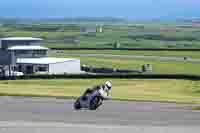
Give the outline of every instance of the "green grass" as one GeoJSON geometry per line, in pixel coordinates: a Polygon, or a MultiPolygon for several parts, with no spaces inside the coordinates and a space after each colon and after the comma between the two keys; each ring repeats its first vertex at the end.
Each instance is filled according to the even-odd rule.
{"type": "MultiPolygon", "coordinates": [[[[113,85],[112,95],[113,99],[128,100],[138,100],[159,101],[168,102],[189,103],[200,103],[200,98],[199,100],[200,92],[200,81],[180,80],[153,80],[121,79],[112,79],[113,85]]],[[[27,80],[5,81],[0,81],[0,95],[12,95],[35,96],[47,96],[68,97],[76,97],[83,93],[85,89],[94,85],[102,83],[108,79],[86,79],[66,80],[27,80]]]]}
{"type": "Polygon", "coordinates": [[[200,106],[196,107],[193,107],[193,110],[200,110],[200,106]]]}
{"type": "Polygon", "coordinates": [[[134,51],[118,50],[64,50],[63,52],[67,54],[105,54],[122,55],[129,55],[146,56],[153,56],[170,57],[179,57],[184,58],[182,57],[196,58],[200,58],[200,52],[196,51],[198,52],[192,51],[134,51]]]}
{"type": "MultiPolygon", "coordinates": [[[[80,32],[78,27],[84,26],[84,24],[67,25],[50,25],[46,24],[40,25],[27,25],[32,28],[37,28],[35,29],[31,30],[20,28],[15,28],[20,25],[12,25],[0,28],[0,35],[5,37],[10,36],[26,36],[39,37],[44,38],[45,45],[51,48],[67,48],[71,47],[92,48],[112,48],[114,42],[119,41],[122,48],[184,48],[182,49],[189,48],[200,48],[200,40],[198,40],[199,34],[200,33],[198,29],[179,29],[179,31],[175,31],[169,32],[165,31],[159,32],[160,28],[177,28],[173,25],[169,25],[149,24],[144,24],[144,29],[137,27],[131,27],[125,24],[123,25],[117,25],[111,24],[104,27],[104,33],[95,33],[88,36],[80,32]],[[77,36],[80,40],[80,44],[79,46],[66,43],[60,44],[65,36],[77,36]],[[167,41],[166,39],[160,38],[153,40],[153,38],[145,39],[142,34],[148,34],[154,33],[161,34],[166,38],[166,37],[170,38],[179,39],[179,41],[167,41]],[[49,27],[50,28],[55,27],[63,29],[66,29],[62,31],[49,31],[47,30],[37,31],[37,29],[44,29],[49,27]],[[131,30],[133,36],[140,34],[143,36],[137,38],[137,39],[129,37],[131,30]],[[194,37],[198,41],[188,41],[187,37],[194,37]],[[77,27],[74,30],[74,26],[77,27]]],[[[90,24],[86,26],[95,26],[90,24]]]]}
{"type": "Polygon", "coordinates": [[[164,61],[155,61],[145,60],[127,59],[109,58],[94,57],[90,57],[72,56],[65,56],[61,54],[50,54],[50,56],[55,57],[62,57],[77,58],[81,60],[81,61],[82,66],[83,64],[91,66],[102,67],[114,68],[131,69],[139,69],[141,70],[142,65],[147,64],[151,64],[153,67],[153,73],[158,74],[193,74],[200,75],[200,64],[196,63],[184,62],[164,61]]]}

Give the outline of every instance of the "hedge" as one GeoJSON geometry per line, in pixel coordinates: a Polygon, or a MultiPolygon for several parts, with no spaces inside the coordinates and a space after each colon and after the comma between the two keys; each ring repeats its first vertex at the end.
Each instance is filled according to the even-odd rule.
{"type": "Polygon", "coordinates": [[[171,74],[80,74],[72,75],[68,74],[65,74],[61,75],[29,75],[13,77],[1,77],[1,80],[14,80],[27,79],[25,80],[32,79],[85,79],[100,79],[105,78],[120,79],[179,79],[196,80],[200,80],[200,75],[194,75],[178,74],[180,75],[174,74],[175,75],[171,74]]]}

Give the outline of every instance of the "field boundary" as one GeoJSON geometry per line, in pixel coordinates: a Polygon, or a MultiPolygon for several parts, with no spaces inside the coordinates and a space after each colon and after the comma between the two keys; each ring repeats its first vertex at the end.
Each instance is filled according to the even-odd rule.
{"type": "Polygon", "coordinates": [[[106,78],[115,79],[171,79],[188,80],[200,80],[200,75],[196,75],[178,74],[71,74],[63,74],[61,75],[26,75],[24,76],[0,77],[0,80],[21,80],[38,79],[102,79],[106,78]]]}
{"type": "Polygon", "coordinates": [[[53,47],[49,49],[54,50],[120,50],[135,51],[200,51],[200,49],[176,49],[168,48],[170,49],[166,48],[56,48],[53,47]]]}

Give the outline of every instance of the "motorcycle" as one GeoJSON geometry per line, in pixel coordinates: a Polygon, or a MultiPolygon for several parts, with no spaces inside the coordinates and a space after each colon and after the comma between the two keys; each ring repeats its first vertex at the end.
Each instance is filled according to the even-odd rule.
{"type": "Polygon", "coordinates": [[[74,108],[75,110],[79,110],[83,108],[91,110],[95,110],[101,105],[102,105],[104,99],[102,95],[101,97],[101,93],[97,90],[91,94],[84,95],[77,98],[74,104],[74,108]]]}

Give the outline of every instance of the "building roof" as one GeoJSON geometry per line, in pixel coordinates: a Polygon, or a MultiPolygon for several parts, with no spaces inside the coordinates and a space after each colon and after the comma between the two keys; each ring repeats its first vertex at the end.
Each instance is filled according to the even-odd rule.
{"type": "Polygon", "coordinates": [[[1,38],[0,40],[7,41],[40,41],[44,40],[40,38],[26,37],[10,37],[6,38],[1,38]]]}
{"type": "Polygon", "coordinates": [[[17,63],[22,64],[53,64],[57,63],[68,62],[77,60],[78,59],[66,58],[51,58],[46,57],[42,58],[19,58],[17,59],[17,63]]]}
{"type": "Polygon", "coordinates": [[[48,50],[48,48],[40,46],[34,45],[29,45],[31,46],[27,45],[25,46],[13,46],[8,48],[8,50],[48,50]]]}

